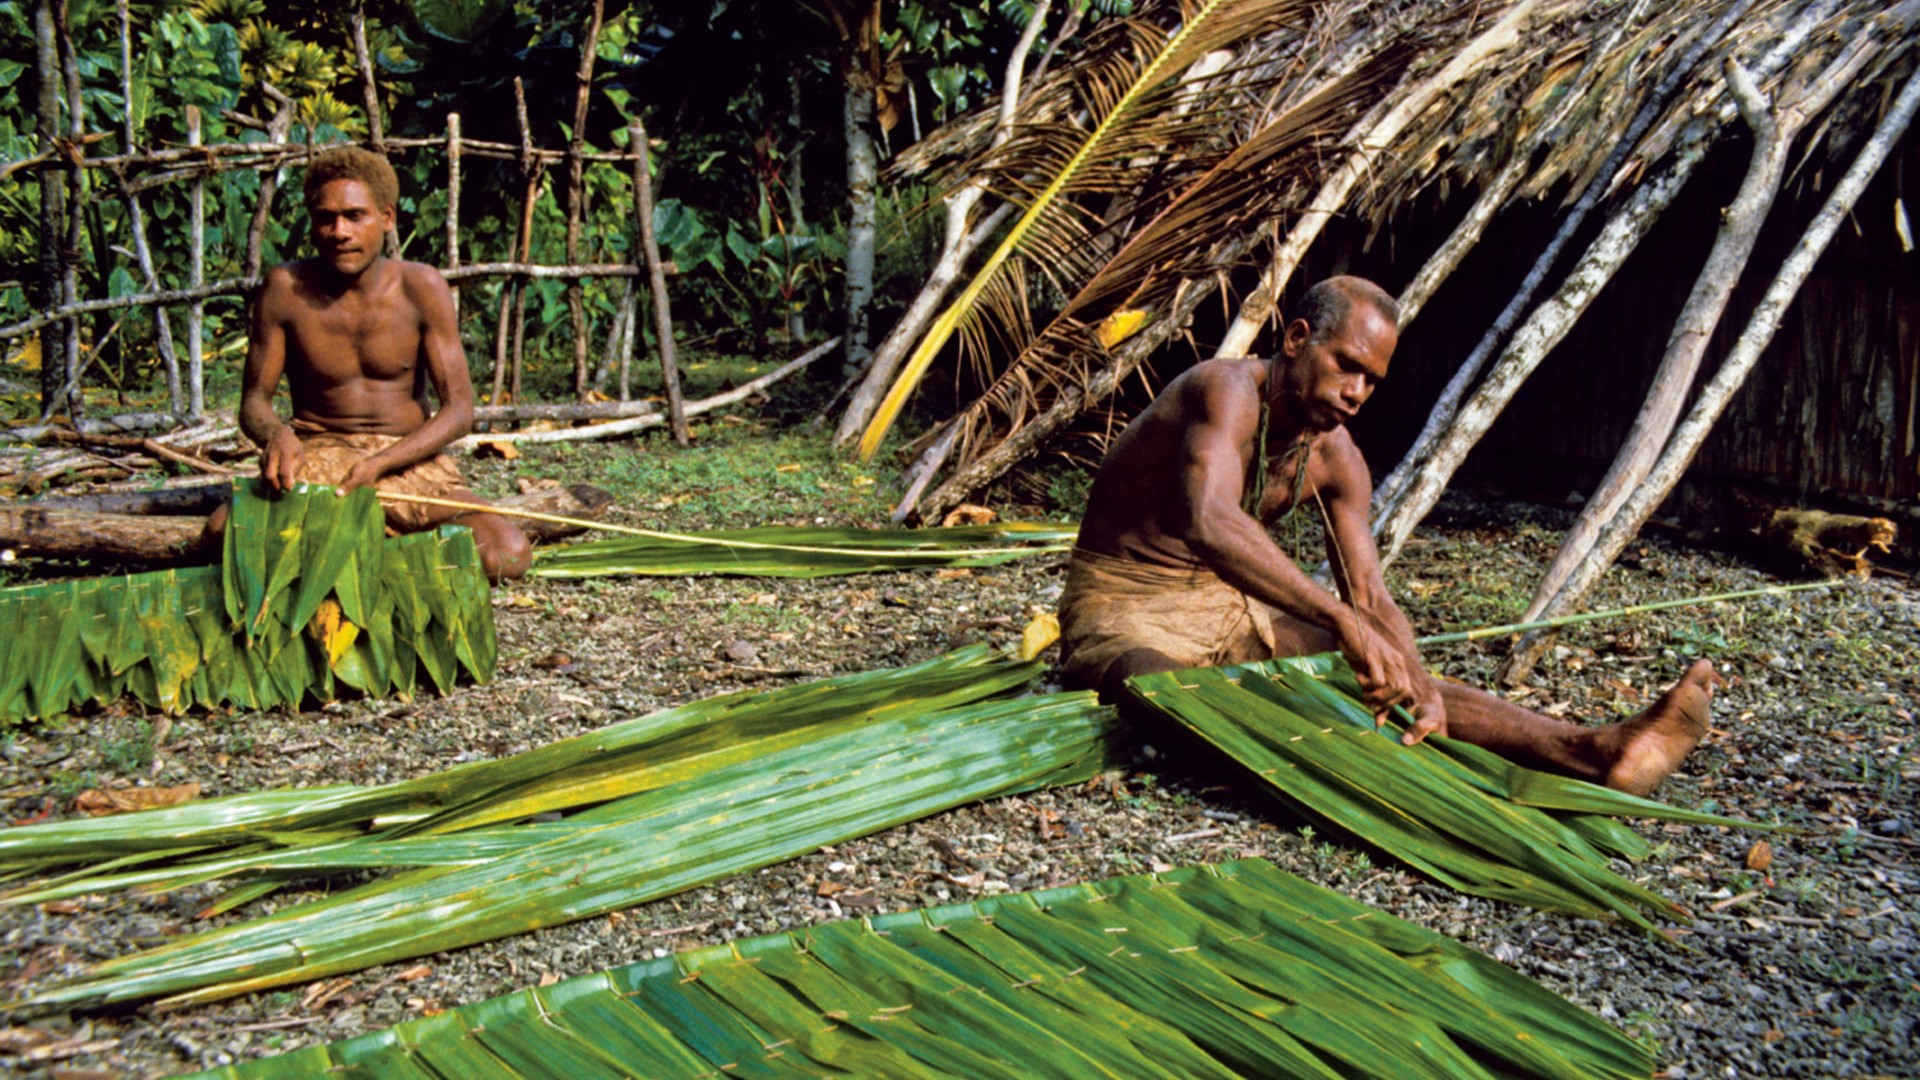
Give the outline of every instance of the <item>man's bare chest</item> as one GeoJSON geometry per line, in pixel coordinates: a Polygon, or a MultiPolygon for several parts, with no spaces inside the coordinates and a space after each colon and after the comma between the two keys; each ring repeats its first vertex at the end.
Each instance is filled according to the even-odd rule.
{"type": "Polygon", "coordinates": [[[318,374],[342,378],[400,379],[409,375],[417,365],[422,339],[419,317],[403,306],[336,303],[302,310],[289,325],[289,352],[318,374]]]}

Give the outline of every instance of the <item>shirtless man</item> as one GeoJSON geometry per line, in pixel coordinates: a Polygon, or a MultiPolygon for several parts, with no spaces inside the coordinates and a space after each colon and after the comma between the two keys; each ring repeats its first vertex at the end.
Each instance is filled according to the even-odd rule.
{"type": "Polygon", "coordinates": [[[1643,795],[1671,772],[1704,735],[1712,690],[1720,677],[1701,659],[1644,714],[1606,727],[1588,727],[1535,714],[1497,696],[1431,677],[1421,661],[1410,625],[1387,593],[1369,526],[1370,471],[1344,426],[1384,378],[1397,340],[1395,302],[1375,284],[1341,276],[1315,286],[1283,333],[1281,357],[1208,359],[1175,379],[1115,441],[1095,480],[1061,601],[1064,680],[1120,701],[1127,675],[1339,650],[1347,658],[1381,721],[1392,706],[1405,706],[1416,720],[1402,740],[1410,746],[1435,733],[1471,742],[1525,764],[1643,795]],[[1339,596],[1320,588],[1277,545],[1264,527],[1299,504],[1322,507],[1339,596]]]}
{"type": "MultiPolygon", "coordinates": [[[[268,273],[254,303],[239,417],[240,428],[263,450],[261,474],[269,488],[283,492],[299,481],[335,484],[342,494],[364,486],[470,503],[479,502],[442,448],[471,430],[473,393],[450,290],[437,269],[384,256],[385,236],[394,223],[398,179],[384,157],[356,147],[321,153],[308,166],[303,190],[316,257],[277,266],[268,273]],[[282,422],[272,400],[284,372],[291,392],[292,419],[282,422]],[[441,408],[430,412],[425,391],[430,383],[441,408]]],[[[450,522],[471,528],[484,570],[494,582],[524,574],[531,559],[526,536],[504,516],[386,500],[384,507],[389,533],[416,532],[450,522]]],[[[224,509],[208,526],[212,536],[224,525],[224,509]]]]}

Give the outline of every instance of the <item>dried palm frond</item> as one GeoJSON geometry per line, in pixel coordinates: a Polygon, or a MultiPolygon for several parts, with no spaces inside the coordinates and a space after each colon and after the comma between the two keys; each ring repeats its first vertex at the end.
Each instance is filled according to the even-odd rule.
{"type": "Polygon", "coordinates": [[[924,529],[885,529],[775,526],[704,531],[679,535],[628,536],[539,549],[529,574],[544,577],[587,577],[617,575],[688,575],[711,574],[806,578],[900,569],[992,566],[1027,556],[1069,551],[1078,531],[1074,524],[1009,523],[924,529]]]}
{"type": "Polygon", "coordinates": [[[239,481],[225,538],[223,565],[0,589],[0,632],[16,644],[0,656],[0,719],[49,716],[126,696],[172,713],[197,705],[225,704],[255,709],[333,699],[342,685],[368,694],[410,694],[423,682],[443,693],[464,676],[484,683],[494,671],[495,646],[488,589],[469,530],[458,527],[384,540],[381,510],[370,488],[340,499],[332,487],[303,486],[272,500],[256,494],[250,481],[239,481]]]}
{"type": "Polygon", "coordinates": [[[1023,214],[948,309],[935,320],[880,404],[860,441],[860,456],[870,458],[932,360],[957,331],[979,339],[983,307],[1019,349],[1025,304],[1016,254],[1065,287],[1087,278],[1090,257],[1101,248],[1093,239],[1112,224],[1070,196],[1080,192],[1119,194],[1137,186],[1140,169],[1223,134],[1224,116],[1172,106],[1183,99],[1175,77],[1206,53],[1257,37],[1283,25],[1304,23],[1313,6],[1298,0],[1204,0],[1192,9],[1162,47],[1138,57],[1127,78],[1109,81],[1092,77],[1079,87],[1095,125],[1090,132],[1039,130],[1019,134],[1000,151],[1004,159],[1022,162],[1016,172],[1045,178],[1023,214]]]}
{"type": "Polygon", "coordinates": [[[1647,913],[1683,919],[1689,916],[1678,904],[1611,871],[1607,857],[1643,858],[1649,850],[1644,840],[1613,818],[1629,816],[1744,828],[1767,828],[1723,816],[1681,809],[1588,783],[1527,769],[1470,744],[1434,736],[1414,748],[1400,745],[1398,724],[1378,730],[1351,672],[1337,655],[1328,655],[1134,677],[1128,686],[1152,708],[1182,724],[1238,761],[1304,814],[1323,819],[1459,891],[1522,904],[1589,915],[1613,914],[1649,932],[1655,928],[1647,913]]]}
{"type": "Polygon", "coordinates": [[[1243,860],[828,924],[688,952],[504,996],[341,1042],[221,1069],[209,1076],[237,1080],[319,1075],[565,1077],[644,1075],[667,1078],[716,1076],[1091,1077],[1391,1076],[1422,1080],[1510,1077],[1616,1080],[1649,1075],[1653,1064],[1646,1048],[1506,967],[1444,937],[1286,874],[1261,860],[1243,860]]]}
{"type": "Polygon", "coordinates": [[[923,664],[698,702],[510,758],[382,787],[269,792],[116,817],[0,831],[0,868],[44,874],[81,861],[100,864],[14,891],[10,904],[115,888],[172,889],[223,877],[237,880],[235,895],[249,900],[304,872],[379,867],[398,872],[347,892],[112,960],[32,998],[42,1002],[123,1001],[170,994],[176,1002],[212,999],[408,958],[612,911],[977,799],[1086,778],[1106,765],[1115,717],[1087,694],[984,700],[1032,679],[1041,665],[977,646],[923,664]],[[558,823],[525,824],[558,812],[558,823]]]}
{"type": "Polygon", "coordinates": [[[959,429],[956,457],[965,462],[987,440],[1000,441],[1020,430],[1028,415],[1051,403],[1062,387],[1085,385],[1088,372],[1112,362],[1111,349],[1117,341],[1099,332],[1114,312],[1141,313],[1146,319],[1169,318],[1177,293],[1215,272],[1209,248],[1195,243],[1195,236],[1241,233],[1261,226],[1288,192],[1298,192],[1314,155],[1343,130],[1356,109],[1372,99],[1406,66],[1407,53],[1389,49],[1329,83],[1292,88],[1310,95],[1279,107],[1268,121],[1190,180],[1083,282],[1043,331],[1033,337],[992,384],[950,423],[959,429]]]}

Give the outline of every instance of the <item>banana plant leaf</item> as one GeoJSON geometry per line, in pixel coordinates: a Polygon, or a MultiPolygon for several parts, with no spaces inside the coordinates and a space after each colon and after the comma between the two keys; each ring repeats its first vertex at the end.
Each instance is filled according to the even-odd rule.
{"type": "Polygon", "coordinates": [[[521,991],[352,1039],[202,1074],[220,1080],[273,1080],[294,1076],[537,1077],[883,1076],[905,1078],[1175,1078],[1396,1076],[1411,1079],[1646,1077],[1653,1067],[1648,1052],[1596,1018],[1469,948],[1286,874],[1261,860],[1246,860],[829,924],[732,943],[521,991]]]}
{"type": "Polygon", "coordinates": [[[410,694],[420,682],[418,667],[441,693],[463,678],[491,679],[496,651],[487,586],[469,530],[457,527],[385,540],[380,507],[370,488],[340,498],[332,487],[303,485],[278,497],[264,497],[249,480],[236,482],[221,565],[0,589],[0,629],[13,644],[0,657],[0,720],[47,717],[127,696],[167,712],[220,704],[257,709],[334,698],[340,683],[369,694],[410,694]]]}
{"type": "Polygon", "coordinates": [[[656,783],[529,832],[525,845],[478,863],[423,866],[320,900],[104,962],[64,985],[35,993],[21,1003],[118,1002],[169,994],[166,1004],[202,1001],[331,975],[585,918],[660,897],[979,799],[1087,779],[1106,767],[1116,719],[1089,694],[1075,693],[962,705],[933,712],[904,708],[854,712],[829,723],[713,748],[699,760],[661,769],[656,783]]]}
{"type": "Polygon", "coordinates": [[[1457,739],[1430,738],[1415,748],[1400,745],[1403,720],[1378,729],[1350,669],[1336,653],[1134,677],[1127,684],[1137,698],[1231,756],[1302,814],[1329,822],[1454,889],[1520,904],[1593,916],[1613,915],[1652,933],[1656,927],[1650,915],[1690,919],[1682,906],[1619,875],[1607,866],[1610,856],[1638,859],[1648,853],[1644,841],[1614,817],[1644,817],[1718,826],[1769,828],[1720,815],[1682,809],[1584,782],[1526,769],[1457,739]]]}
{"type": "Polygon", "coordinates": [[[921,529],[879,529],[782,526],[629,536],[537,549],[530,575],[573,578],[618,575],[685,575],[706,574],[807,578],[898,569],[989,566],[1032,555],[1069,551],[1077,533],[1077,526],[1025,523],[921,529]]]}

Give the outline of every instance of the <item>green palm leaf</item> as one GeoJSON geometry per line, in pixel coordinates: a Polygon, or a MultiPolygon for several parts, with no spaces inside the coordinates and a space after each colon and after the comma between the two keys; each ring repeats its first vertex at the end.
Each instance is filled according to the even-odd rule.
{"type": "Polygon", "coordinates": [[[1350,671],[1336,655],[1330,655],[1136,677],[1128,685],[1140,699],[1229,754],[1302,812],[1331,823],[1460,891],[1534,906],[1592,915],[1613,914],[1651,932],[1655,927],[1647,912],[1686,919],[1679,905],[1620,876],[1607,867],[1608,856],[1640,857],[1646,846],[1632,832],[1599,815],[1649,817],[1711,825],[1763,828],[1737,819],[1681,809],[1583,782],[1524,769],[1476,747],[1437,737],[1409,749],[1398,742],[1399,726],[1377,729],[1350,671]]]}
{"type": "MultiPolygon", "coordinates": [[[[1110,103],[1095,100],[1099,122],[1055,171],[957,298],[931,325],[878,406],[859,443],[859,457],[870,460],[930,363],[953,334],[975,319],[978,302],[1008,271],[1010,259],[1027,248],[1037,246],[1046,258],[1068,260],[1072,248],[1086,237],[1073,209],[1062,198],[1081,184],[1100,181],[1102,161],[1153,152],[1156,140],[1135,129],[1143,115],[1142,103],[1201,55],[1269,29],[1280,19],[1302,7],[1296,0],[1205,0],[1188,13],[1179,30],[1140,68],[1139,73],[1110,103]]],[[[1090,89],[1097,100],[1107,88],[1096,85],[1090,89]]]]}
{"type": "Polygon", "coordinates": [[[1644,1078],[1653,1066],[1646,1051],[1592,1016],[1472,950],[1251,859],[821,926],[718,946],[519,992],[349,1040],[207,1073],[230,1080],[316,1075],[443,1076],[808,1076],[1129,1078],[1394,1075],[1452,1080],[1501,1077],[1644,1078]]]}
{"type": "Polygon", "coordinates": [[[1088,778],[1102,767],[1115,718],[1088,694],[1061,694],[873,719],[859,713],[807,731],[736,743],[659,785],[568,817],[564,834],[543,827],[516,850],[477,864],[418,868],[330,898],[100,964],[75,982],[35,994],[35,1002],[125,1001],[170,993],[174,1002],[206,1000],[353,970],[605,913],[978,799],[1088,778]]]}
{"type": "Polygon", "coordinates": [[[156,858],[185,853],[219,859],[250,845],[284,846],[287,836],[377,832],[393,829],[443,831],[449,819],[478,817],[485,806],[524,805],[526,815],[575,809],[603,799],[572,787],[621,770],[670,767],[670,762],[783,731],[802,730],[851,717],[879,718],[917,710],[928,711],[975,702],[1029,683],[1043,665],[977,644],[907,667],[835,677],[778,689],[740,691],[657,712],[502,759],[468,764],[424,777],[372,787],[340,785],[244,794],[114,817],[81,819],[0,830],[0,870],[65,866],[136,854],[156,858]],[[557,794],[536,801],[533,793],[556,790],[557,794]]]}
{"type": "Polygon", "coordinates": [[[975,567],[995,565],[1030,555],[1069,551],[1078,529],[1070,524],[1005,523],[917,530],[782,526],[623,537],[538,549],[530,573],[535,576],[576,578],[615,575],[664,575],[721,574],[805,578],[886,570],[952,566],[975,567]]]}

